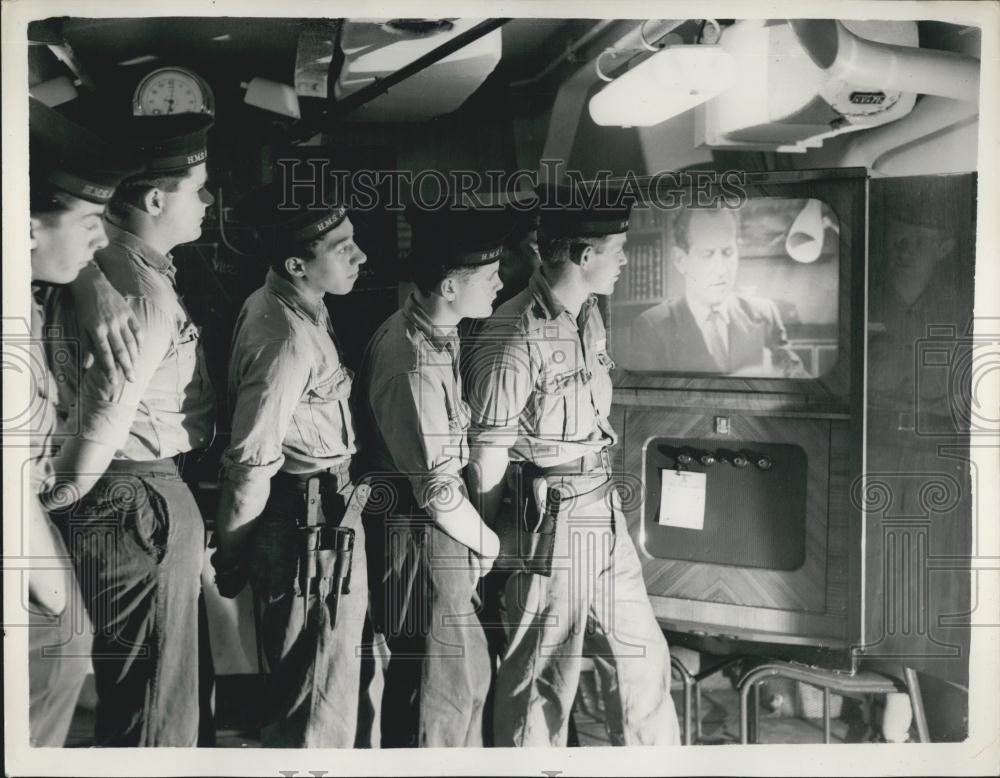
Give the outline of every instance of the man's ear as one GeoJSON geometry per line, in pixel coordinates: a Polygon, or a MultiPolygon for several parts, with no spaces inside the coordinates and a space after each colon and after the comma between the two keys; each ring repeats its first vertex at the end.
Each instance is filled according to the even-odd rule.
{"type": "Polygon", "coordinates": [[[578,265],[581,269],[585,268],[594,255],[594,248],[589,244],[579,244],[583,247],[579,249],[576,261],[578,265]]]}
{"type": "Polygon", "coordinates": [[[438,291],[444,299],[450,302],[454,302],[458,294],[456,281],[453,275],[442,280],[438,287],[438,291]]]}
{"type": "Polygon", "coordinates": [[[284,264],[285,271],[292,277],[302,277],[305,275],[306,267],[305,262],[301,257],[295,256],[290,256],[285,259],[284,264]]]}
{"type": "Polygon", "coordinates": [[[42,226],[41,220],[33,216],[30,218],[29,227],[30,247],[33,252],[38,246],[38,233],[42,226]]]}
{"type": "Polygon", "coordinates": [[[141,208],[147,213],[153,216],[157,216],[162,213],[165,203],[165,194],[161,189],[153,187],[146,191],[141,200],[141,208]]]}
{"type": "Polygon", "coordinates": [[[683,275],[686,275],[687,262],[688,256],[686,252],[678,246],[671,246],[669,253],[671,261],[679,272],[683,275]]]}

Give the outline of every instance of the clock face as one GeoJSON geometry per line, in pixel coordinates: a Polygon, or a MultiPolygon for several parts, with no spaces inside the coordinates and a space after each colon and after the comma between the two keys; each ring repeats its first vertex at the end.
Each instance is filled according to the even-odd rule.
{"type": "Polygon", "coordinates": [[[181,69],[167,68],[153,72],[142,81],[136,91],[134,102],[134,111],[135,115],[150,116],[187,113],[201,113],[210,111],[206,98],[206,90],[200,81],[193,73],[181,69]]]}

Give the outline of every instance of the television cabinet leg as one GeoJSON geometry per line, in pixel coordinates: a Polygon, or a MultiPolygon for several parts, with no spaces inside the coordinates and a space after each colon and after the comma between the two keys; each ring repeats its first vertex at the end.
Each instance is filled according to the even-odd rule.
{"type": "Polygon", "coordinates": [[[740,713],[739,715],[740,737],[740,743],[745,744],[749,743],[748,724],[747,720],[748,716],[748,707],[749,686],[742,686],[739,690],[740,713]]]}
{"type": "Polygon", "coordinates": [[[823,713],[824,735],[824,744],[831,744],[831,721],[830,698],[830,689],[824,686],[823,691],[823,713]]]}
{"type": "Polygon", "coordinates": [[[689,678],[684,678],[684,745],[693,745],[692,709],[693,681],[689,678]]]}
{"type": "Polygon", "coordinates": [[[695,742],[700,742],[703,736],[702,729],[702,702],[700,682],[696,681],[694,685],[694,720],[695,742]]]}
{"type": "Polygon", "coordinates": [[[929,730],[926,717],[926,712],[922,700],[922,696],[918,676],[915,670],[909,667],[903,667],[904,677],[910,701],[919,741],[923,743],[930,742],[929,730]]]}
{"type": "Polygon", "coordinates": [[[671,657],[671,666],[679,675],[683,684],[683,741],[684,745],[692,745],[693,741],[692,714],[692,701],[694,682],[694,678],[680,660],[675,657],[671,657]]]}

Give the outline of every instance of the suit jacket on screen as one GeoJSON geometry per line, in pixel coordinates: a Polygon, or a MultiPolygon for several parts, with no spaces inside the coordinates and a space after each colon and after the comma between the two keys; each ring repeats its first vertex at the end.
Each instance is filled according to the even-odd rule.
{"type": "MultiPolygon", "coordinates": [[[[709,351],[701,331],[686,300],[682,298],[665,301],[642,313],[633,321],[629,353],[624,361],[626,367],[681,372],[720,373],[709,351]]],[[[776,373],[787,376],[805,375],[800,358],[790,349],[778,309],[772,300],[764,298],[748,298],[735,295],[730,298],[728,334],[729,356],[728,373],[763,364],[765,348],[770,350],[771,362],[776,373]]]]}

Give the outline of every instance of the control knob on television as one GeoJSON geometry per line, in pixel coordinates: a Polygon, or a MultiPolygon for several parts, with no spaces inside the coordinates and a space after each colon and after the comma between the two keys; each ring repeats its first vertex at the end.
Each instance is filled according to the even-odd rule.
{"type": "Polygon", "coordinates": [[[772,460],[766,456],[762,456],[757,459],[756,465],[759,469],[764,470],[769,470],[772,468],[773,464],[772,460]]]}

